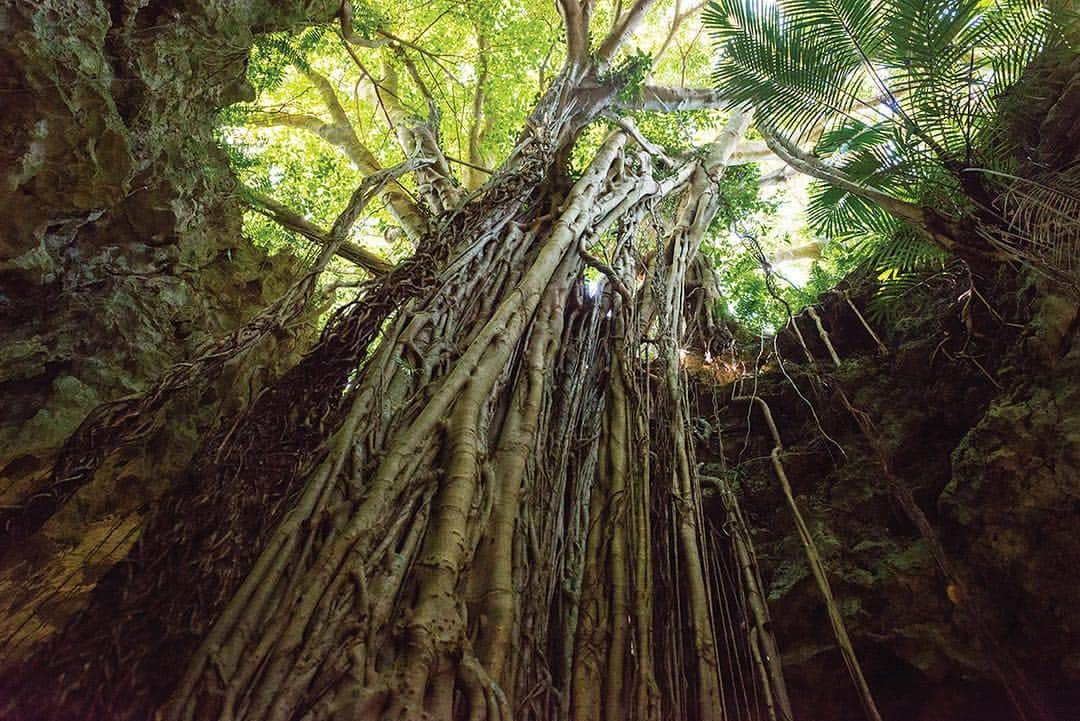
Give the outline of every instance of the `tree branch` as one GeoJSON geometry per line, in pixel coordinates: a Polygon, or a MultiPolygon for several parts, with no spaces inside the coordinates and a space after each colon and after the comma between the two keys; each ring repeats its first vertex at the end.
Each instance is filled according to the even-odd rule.
{"type": "Polygon", "coordinates": [[[382,168],[374,156],[359,140],[350,126],[344,127],[336,123],[329,123],[315,116],[282,112],[275,112],[253,117],[251,124],[262,127],[289,127],[303,130],[313,133],[328,143],[341,149],[363,174],[371,174],[382,168]]]}
{"type": "Polygon", "coordinates": [[[344,0],[338,17],[343,38],[348,42],[359,47],[370,48],[379,48],[386,44],[387,40],[369,40],[358,35],[352,30],[353,18],[351,4],[348,0],[344,0]]]}
{"type": "Polygon", "coordinates": [[[487,167],[480,165],[471,163],[453,156],[444,154],[445,159],[450,162],[482,173],[489,176],[494,175],[494,171],[487,167]]]}
{"type": "Polygon", "coordinates": [[[725,109],[730,105],[719,91],[709,88],[685,88],[654,86],[644,86],[640,99],[633,101],[614,100],[613,106],[625,110],[635,110],[665,112],[706,109],[725,109]]]}
{"type": "Polygon", "coordinates": [[[342,141],[339,142],[362,172],[369,175],[381,169],[381,165],[375,156],[359,139],[346,112],[341,104],[333,87],[327,78],[311,68],[306,68],[304,72],[319,94],[330,113],[333,120],[333,125],[342,141]]]}
{"type": "MultiPolygon", "coordinates": [[[[472,118],[469,130],[468,145],[468,160],[470,169],[465,174],[468,188],[477,188],[483,181],[471,169],[483,165],[484,161],[481,149],[481,145],[485,128],[485,85],[487,81],[489,72],[487,57],[488,47],[486,37],[478,28],[477,33],[478,59],[478,72],[472,102],[472,118]]],[[[487,127],[490,127],[491,118],[487,118],[487,127]]]]}
{"type": "MultiPolygon", "coordinates": [[[[374,78],[363,62],[353,49],[346,42],[343,46],[363,76],[371,83],[379,109],[382,110],[383,114],[387,121],[388,125],[391,129],[395,126],[384,101],[380,90],[384,89],[384,85],[374,78]]],[[[397,100],[396,88],[393,90],[388,90],[397,100]]]]}
{"type": "MultiPolygon", "coordinates": [[[[286,113],[273,113],[256,120],[259,125],[270,126],[276,125],[299,128],[313,133],[329,143],[341,149],[365,176],[370,176],[382,170],[382,166],[367,146],[361,142],[332,85],[327,78],[309,67],[304,72],[319,94],[331,115],[333,122],[329,123],[310,115],[286,113]]],[[[382,192],[393,214],[410,238],[415,241],[427,231],[427,221],[421,211],[402,189],[389,188],[382,192]]]]}
{"type": "Polygon", "coordinates": [[[388,105],[388,119],[402,149],[408,157],[422,156],[434,161],[417,174],[418,190],[431,211],[436,215],[446,208],[454,206],[461,198],[437,135],[439,114],[435,101],[416,69],[400,47],[394,50],[404,62],[409,73],[427,99],[430,114],[429,121],[423,122],[415,113],[411,113],[400,101],[400,88],[397,68],[388,58],[384,58],[383,69],[385,86],[392,97],[388,105]]]}
{"type": "MultiPolygon", "coordinates": [[[[353,164],[366,176],[379,172],[381,168],[377,161],[367,148],[360,143],[351,128],[344,129],[313,116],[287,113],[271,113],[252,118],[252,124],[262,127],[291,127],[311,132],[330,144],[342,150],[353,164]]],[[[416,205],[403,190],[391,188],[383,190],[383,196],[389,205],[394,216],[411,239],[416,241],[427,229],[427,222],[422,213],[416,205]]]]}
{"type": "Polygon", "coordinates": [[[742,164],[754,162],[759,162],[775,155],[764,141],[744,141],[736,148],[732,164],[742,164]]]}
{"type": "Polygon", "coordinates": [[[666,153],[664,149],[648,140],[641,132],[631,117],[625,117],[609,116],[611,120],[620,126],[637,144],[637,145],[669,167],[674,167],[675,163],[666,153]]]}
{"type": "Polygon", "coordinates": [[[633,297],[612,267],[589,253],[584,249],[579,247],[578,252],[585,263],[605,275],[614,288],[622,298],[627,307],[631,307],[633,303],[633,297]]]}
{"type": "Polygon", "coordinates": [[[459,85],[464,85],[447,64],[442,59],[442,57],[453,57],[448,55],[441,56],[414,43],[394,35],[387,31],[380,29],[379,33],[397,45],[406,47],[415,51],[421,55],[430,59],[452,80],[459,85]]]}
{"type": "Polygon", "coordinates": [[[598,62],[602,66],[607,65],[621,46],[636,30],[643,20],[646,13],[654,4],[656,0],[637,0],[627,13],[622,22],[617,24],[603,41],[597,53],[598,62]]]}
{"type": "Polygon", "coordinates": [[[289,127],[305,130],[324,138],[324,134],[331,125],[320,118],[312,115],[275,111],[271,112],[261,112],[250,118],[250,124],[259,127],[289,127]]]}
{"type": "Polygon", "coordinates": [[[395,267],[376,254],[350,243],[346,239],[357,219],[374,197],[382,193],[387,184],[399,178],[406,173],[420,169],[430,162],[422,159],[410,159],[393,167],[381,170],[365,178],[352,195],[346,207],[337,217],[331,229],[326,231],[272,198],[242,186],[248,206],[285,227],[322,246],[322,251],[316,264],[318,270],[324,268],[331,255],[338,255],[376,275],[388,273],[395,267]]]}
{"type": "Polygon", "coordinates": [[[703,170],[712,177],[731,164],[731,159],[744,137],[751,123],[753,115],[752,111],[739,110],[732,113],[725,125],[710,144],[708,153],[703,162],[703,170]]]}
{"type": "Polygon", "coordinates": [[[758,182],[759,187],[763,188],[784,183],[796,174],[797,171],[790,165],[784,164],[779,168],[761,177],[758,182]]]}
{"type": "MultiPolygon", "coordinates": [[[[429,122],[437,124],[440,112],[437,103],[429,86],[425,83],[416,66],[405,49],[400,47],[395,49],[395,54],[401,60],[413,82],[424,98],[428,111],[428,118],[429,122]]],[[[400,103],[400,95],[396,98],[400,103]]]]}
{"type": "Polygon", "coordinates": [[[566,62],[568,66],[583,66],[587,62],[589,47],[588,36],[589,16],[591,9],[591,2],[587,0],[557,0],[557,6],[563,18],[567,39],[567,57],[566,62]]]}
{"type": "Polygon", "coordinates": [[[706,4],[705,0],[694,3],[691,7],[684,11],[681,10],[681,0],[676,0],[674,11],[674,16],[669,31],[661,45],[652,56],[654,69],[657,63],[666,52],[678,31],[685,20],[700,12],[706,4]]]}
{"type": "Polygon", "coordinates": [[[803,151],[781,135],[760,122],[758,128],[770,149],[785,162],[800,172],[819,179],[871,202],[877,205],[894,217],[930,231],[926,212],[921,206],[901,200],[851,180],[837,169],[825,166],[819,159],[803,151]]]}
{"type": "MultiPolygon", "coordinates": [[[[247,205],[254,211],[274,221],[286,229],[296,233],[316,244],[325,247],[330,243],[330,232],[309,221],[283,204],[250,188],[244,187],[243,191],[247,205]]],[[[340,257],[362,268],[375,275],[381,275],[390,272],[394,266],[380,256],[352,243],[342,242],[335,252],[340,257]]]]}

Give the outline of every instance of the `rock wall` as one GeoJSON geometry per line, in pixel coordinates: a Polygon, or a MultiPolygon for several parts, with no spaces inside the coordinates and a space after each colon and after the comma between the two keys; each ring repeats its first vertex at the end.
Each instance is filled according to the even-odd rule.
{"type": "MultiPolygon", "coordinates": [[[[1074,536],[1080,525],[1080,334],[1076,303],[1035,282],[1018,289],[1013,281],[982,289],[993,305],[973,293],[963,277],[933,285],[875,328],[890,350],[881,356],[865,327],[838,293],[827,298],[818,311],[842,364],[836,368],[810,316],[796,318],[815,363],[812,367],[790,327],[777,338],[784,373],[775,362],[757,381],[757,394],[769,403],[785,444],[783,462],[827,566],[837,599],[884,717],[914,721],[1017,718],[992,663],[1021,672],[1054,718],[1071,719],[1080,705],[1080,627],[1075,600],[1080,597],[1080,550],[1074,536]],[[961,617],[963,600],[939,570],[927,544],[891,493],[876,452],[839,399],[839,390],[875,420],[875,436],[901,483],[910,489],[950,556],[984,604],[981,639],[961,617]]],[[[728,400],[733,387],[715,388],[704,382],[698,389],[701,437],[697,454],[706,475],[732,479],[740,490],[754,535],[797,719],[864,719],[841,659],[768,455],[773,445],[760,412],[728,400]]],[[[709,515],[722,526],[724,512],[714,500],[709,515]]]]}
{"type": "MultiPolygon", "coordinates": [[[[216,109],[251,95],[245,79],[246,56],[255,33],[331,16],[341,3],[204,0],[137,1],[49,0],[0,6],[0,342],[0,506],[9,510],[43,489],[58,447],[97,404],[144,390],[166,368],[193,356],[207,341],[233,329],[278,296],[296,276],[297,269],[287,256],[268,257],[243,238],[234,180],[212,137],[216,109]]],[[[251,355],[242,376],[229,375],[172,410],[168,425],[143,447],[126,450],[46,523],[39,533],[0,561],[0,639],[7,639],[0,666],[15,659],[67,618],[97,578],[137,537],[142,508],[161,492],[194,449],[200,429],[214,418],[223,400],[235,402],[257,389],[262,377],[287,365],[311,333],[301,331],[251,355]]]]}

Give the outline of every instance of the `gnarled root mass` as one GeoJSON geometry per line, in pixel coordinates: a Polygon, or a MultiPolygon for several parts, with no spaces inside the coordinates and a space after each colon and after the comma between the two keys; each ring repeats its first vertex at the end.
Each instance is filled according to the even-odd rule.
{"type": "Polygon", "coordinates": [[[719,657],[733,637],[720,620],[731,615],[715,590],[716,549],[703,518],[679,362],[687,272],[717,205],[713,181],[749,120],[737,114],[708,157],[657,180],[648,153],[631,151],[625,133],[612,133],[580,179],[571,184],[554,171],[560,151],[558,121],[547,120],[488,185],[432,227],[414,260],[373,282],[358,301],[337,313],[309,358],[272,386],[245,413],[221,423],[192,464],[187,483],[167,497],[128,560],[103,582],[89,611],[26,667],[6,713],[13,718],[158,718],[170,721],[328,719],[718,719],[727,714],[730,664],[719,657]],[[646,232],[638,227],[656,202],[672,192],[682,194],[676,219],[646,232]],[[607,243],[606,285],[584,282],[589,246],[607,243]],[[652,261],[641,261],[632,239],[645,235],[656,242],[652,261]]]}

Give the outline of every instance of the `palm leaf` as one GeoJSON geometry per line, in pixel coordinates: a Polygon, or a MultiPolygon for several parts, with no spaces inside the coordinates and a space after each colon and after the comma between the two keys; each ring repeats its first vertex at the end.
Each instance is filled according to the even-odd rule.
{"type": "Polygon", "coordinates": [[[769,118],[771,124],[800,140],[830,118],[848,116],[867,94],[864,75],[860,71],[859,61],[808,25],[793,24],[781,15],[778,7],[762,0],[719,0],[711,3],[706,14],[706,23],[721,53],[714,75],[715,82],[726,89],[734,105],[753,107],[769,118]]]}
{"type": "Polygon", "coordinates": [[[884,6],[888,5],[887,0],[778,0],[784,17],[789,20],[791,27],[812,33],[838,55],[847,57],[856,64],[874,63],[885,38],[884,6]]]}
{"type": "Polygon", "coordinates": [[[815,153],[822,156],[826,156],[835,153],[844,153],[884,143],[891,137],[890,133],[892,129],[888,123],[882,122],[871,124],[858,119],[843,121],[834,127],[823,132],[815,147],[815,153]]]}
{"type": "Polygon", "coordinates": [[[808,225],[817,234],[831,238],[848,238],[854,235],[883,234],[890,232],[895,226],[896,221],[876,205],[860,197],[825,183],[815,182],[811,186],[806,212],[808,225]]]}

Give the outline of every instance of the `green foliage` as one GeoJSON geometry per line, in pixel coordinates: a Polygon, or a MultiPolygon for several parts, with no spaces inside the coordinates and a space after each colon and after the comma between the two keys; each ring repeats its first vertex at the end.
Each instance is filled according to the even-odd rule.
{"type": "MultiPolygon", "coordinates": [[[[722,127],[727,114],[722,110],[705,109],[662,113],[631,111],[624,114],[633,120],[642,134],[654,144],[662,148],[670,158],[688,156],[697,152],[700,144],[699,138],[704,134],[715,134],[716,128],[722,127]]],[[[618,128],[617,124],[607,117],[602,117],[593,123],[579,136],[570,159],[569,175],[573,178],[579,177],[607,135],[618,128]]],[[[657,176],[663,176],[663,169],[657,169],[657,176]]],[[[744,172],[732,169],[735,173],[744,172]]]]}
{"type": "Polygon", "coordinates": [[[837,265],[826,262],[816,262],[810,268],[808,277],[797,284],[771,266],[768,257],[793,245],[801,245],[817,241],[805,226],[790,228],[776,215],[781,204],[778,198],[763,198],[760,194],[760,170],[756,164],[728,167],[718,181],[720,208],[709,229],[702,251],[716,269],[724,305],[716,311],[733,318],[743,327],[756,332],[769,332],[782,326],[788,315],[815,301],[820,293],[832,287],[842,275],[837,265]]]}
{"type": "Polygon", "coordinates": [[[388,23],[388,17],[375,4],[366,0],[349,0],[352,13],[352,31],[362,37],[369,40],[375,40],[377,30],[388,23]]]}
{"type": "Polygon", "coordinates": [[[325,41],[329,31],[329,25],[317,25],[305,28],[298,33],[278,32],[261,35],[256,39],[248,69],[248,78],[258,94],[280,88],[291,65],[303,70],[310,68],[308,57],[325,41]]]}
{"type": "Polygon", "coordinates": [[[728,114],[722,110],[703,109],[662,113],[633,111],[628,113],[644,136],[663,149],[671,157],[686,155],[696,151],[701,136],[710,133],[715,134],[715,129],[721,127],[728,114]]]}
{"type": "Polygon", "coordinates": [[[639,99],[646,80],[649,76],[653,65],[653,59],[649,53],[636,47],[634,51],[624,56],[619,64],[600,76],[601,83],[613,85],[617,88],[616,97],[625,102],[633,102],[639,99]]]}
{"type": "Polygon", "coordinates": [[[748,0],[712,0],[705,17],[720,55],[714,77],[737,104],[753,106],[770,124],[796,140],[806,139],[824,124],[828,129],[866,112],[909,133],[927,150],[949,154],[973,150],[979,133],[993,115],[997,100],[1052,37],[1056,19],[1042,0],[748,0]]]}
{"type": "Polygon", "coordinates": [[[713,234],[735,226],[746,218],[759,213],[767,214],[775,211],[777,204],[761,199],[759,186],[760,176],[760,168],[755,164],[728,167],[717,180],[720,205],[708,231],[713,234]]]}
{"type": "MultiPolygon", "coordinates": [[[[284,81],[289,67],[293,66],[302,70],[310,68],[309,58],[318,53],[325,53],[327,49],[326,40],[335,36],[331,25],[322,24],[304,27],[298,31],[282,31],[259,35],[255,40],[248,67],[248,80],[259,95],[280,87],[284,81]]],[[[353,32],[367,39],[374,39],[376,31],[386,20],[384,15],[370,3],[350,0],[353,32]]]]}
{"type": "Polygon", "coordinates": [[[921,297],[919,291],[926,286],[926,274],[904,274],[881,281],[877,292],[867,305],[867,314],[871,322],[883,325],[892,326],[906,313],[916,310],[912,305],[912,301],[916,301],[921,297]]]}
{"type": "Polygon", "coordinates": [[[782,327],[788,321],[789,314],[797,314],[801,309],[818,301],[819,297],[834,287],[843,274],[826,262],[815,262],[810,268],[808,276],[801,285],[796,283],[771,267],[763,267],[759,257],[749,245],[744,245],[739,249],[731,248],[717,259],[718,282],[724,293],[724,307],[717,310],[735,318],[741,326],[754,332],[770,333],[782,327]]]}
{"type": "MultiPolygon", "coordinates": [[[[479,123],[481,164],[492,165],[515,144],[533,100],[533,73],[558,44],[551,32],[558,22],[554,7],[525,0],[469,0],[451,5],[433,3],[405,5],[374,0],[351,0],[353,32],[370,40],[387,40],[385,33],[408,40],[404,47],[351,48],[363,68],[346,51],[337,22],[260,35],[256,39],[248,61],[248,80],[257,92],[256,102],[233,105],[220,111],[219,140],[242,184],[272,197],[316,223],[328,228],[360,181],[360,175],[341,149],[306,130],[278,125],[273,116],[278,113],[330,121],[329,109],[305,73],[314,70],[329,81],[357,137],[384,168],[405,159],[380,102],[388,97],[383,62],[395,62],[400,85],[395,96],[411,114],[427,117],[427,101],[397,54],[403,48],[438,104],[439,134],[448,156],[468,158],[470,125],[479,123]],[[473,118],[472,98],[479,84],[484,94],[484,115],[473,118]],[[486,48],[481,59],[481,37],[486,48]]],[[[246,215],[245,230],[261,247],[307,255],[312,244],[295,237],[256,213],[246,215]]],[[[373,203],[366,218],[357,226],[358,241],[393,259],[405,249],[388,245],[381,237],[393,220],[387,208],[373,203]]],[[[547,61],[556,70],[561,59],[556,51],[547,61]]],[[[407,192],[415,192],[412,178],[400,181],[407,192]]]]}
{"type": "MultiPolygon", "coordinates": [[[[792,140],[812,140],[817,154],[854,181],[907,201],[930,204],[946,214],[967,208],[959,173],[970,165],[992,166],[993,120],[1002,93],[1050,39],[1051,15],[1035,0],[718,0],[710,4],[708,21],[720,55],[715,78],[738,104],[755,106],[759,117],[792,140]]],[[[437,105],[437,129],[447,156],[470,159],[470,135],[479,139],[480,164],[492,168],[519,140],[523,120],[562,62],[560,23],[553,4],[521,0],[465,0],[459,3],[407,4],[353,0],[353,32],[370,39],[407,38],[405,46],[352,49],[362,67],[344,50],[336,23],[259,36],[249,62],[249,80],[259,94],[257,103],[223,110],[222,143],[243,183],[275,198],[319,224],[328,226],[360,179],[342,151],[302,129],[271,127],[275,111],[327,121],[329,111],[303,71],[318,71],[331,83],[358,139],[386,167],[405,157],[387,123],[384,62],[396,62],[399,85],[393,95],[410,114],[428,117],[427,97],[399,60],[406,55],[437,105]],[[472,103],[480,93],[484,108],[477,117],[472,103]]],[[[926,239],[859,198],[820,183],[809,190],[808,229],[775,219],[776,204],[759,198],[757,165],[729,168],[719,182],[722,202],[705,250],[712,255],[739,318],[760,326],[782,322],[785,302],[797,308],[862,262],[884,279],[895,279],[920,269],[941,267],[942,257],[926,239]],[[762,264],[762,255],[822,239],[831,239],[804,277],[790,285],[762,264]]],[[[693,45],[693,31],[688,30],[657,63],[642,49],[621,52],[602,81],[613,85],[622,101],[637,100],[646,82],[693,86],[707,78],[709,54],[693,45]]],[[[689,157],[718,128],[726,113],[717,111],[630,114],[644,135],[672,157],[689,157]]],[[[602,118],[586,129],[573,150],[569,172],[573,177],[587,164],[614,123],[602,118]]],[[[245,227],[265,247],[310,249],[257,215],[245,227]]],[[[357,231],[377,240],[391,219],[387,210],[375,206],[357,231]]],[[[608,27],[613,6],[597,6],[596,27],[608,27]]],[[[638,39],[656,47],[656,31],[645,27],[638,39]]],[[[403,190],[416,191],[407,178],[403,190]]]]}
{"type": "MultiPolygon", "coordinates": [[[[797,144],[814,139],[814,153],[853,182],[905,201],[931,206],[943,214],[960,216],[981,200],[971,192],[985,178],[970,178],[971,167],[1001,168],[1002,159],[1013,155],[1000,147],[1001,137],[995,130],[1000,101],[1034,59],[1050,45],[1062,42],[1059,16],[1040,0],[711,0],[705,16],[719,55],[714,80],[739,105],[753,107],[770,129],[797,144]]],[[[877,206],[846,191],[818,182],[811,188],[807,215],[812,231],[836,240],[844,248],[842,264],[864,263],[889,282],[941,265],[944,255],[919,231],[903,226],[877,206]]]]}

